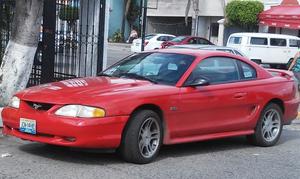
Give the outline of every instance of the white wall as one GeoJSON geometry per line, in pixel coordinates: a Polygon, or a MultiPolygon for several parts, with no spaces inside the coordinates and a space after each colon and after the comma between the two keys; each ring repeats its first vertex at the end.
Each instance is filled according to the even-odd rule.
{"type": "MultiPolygon", "coordinates": [[[[148,0],[148,16],[158,16],[177,17],[184,17],[187,3],[187,0],[148,0]],[[151,8],[155,8],[156,9],[151,9],[151,8]]],[[[224,0],[199,0],[199,10],[200,16],[224,16],[223,8],[224,0]]],[[[191,7],[190,11],[189,16],[192,16],[194,12],[191,3],[191,7]]]]}

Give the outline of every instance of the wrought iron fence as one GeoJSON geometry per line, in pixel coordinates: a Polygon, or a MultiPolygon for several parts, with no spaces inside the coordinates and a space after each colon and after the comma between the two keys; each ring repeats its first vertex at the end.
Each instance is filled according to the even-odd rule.
{"type": "Polygon", "coordinates": [[[0,63],[1,65],[3,55],[7,44],[8,43],[11,30],[11,24],[13,17],[13,9],[15,5],[15,1],[13,0],[0,0],[0,63]]]}
{"type": "MultiPolygon", "coordinates": [[[[54,1],[50,0],[44,0],[44,16],[42,25],[40,32],[40,38],[37,52],[35,56],[34,63],[28,86],[32,86],[47,82],[56,81],[78,77],[91,76],[96,74],[99,69],[99,60],[102,60],[103,34],[104,19],[105,0],[58,0],[54,1]],[[48,4],[53,5],[51,8],[48,4]]],[[[14,5],[14,0],[0,0],[0,33],[0,56],[2,55],[9,39],[14,5]],[[7,16],[5,25],[1,20],[7,16]]]]}

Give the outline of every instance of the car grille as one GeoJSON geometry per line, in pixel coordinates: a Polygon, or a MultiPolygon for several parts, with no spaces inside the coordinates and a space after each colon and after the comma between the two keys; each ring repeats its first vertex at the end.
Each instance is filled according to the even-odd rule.
{"type": "Polygon", "coordinates": [[[41,103],[26,101],[25,101],[32,109],[42,111],[46,111],[50,109],[54,106],[53,104],[41,103]]]}

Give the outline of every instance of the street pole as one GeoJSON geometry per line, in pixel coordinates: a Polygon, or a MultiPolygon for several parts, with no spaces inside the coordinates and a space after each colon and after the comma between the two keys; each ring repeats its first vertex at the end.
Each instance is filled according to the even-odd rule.
{"type": "Polygon", "coordinates": [[[41,84],[52,82],[54,79],[54,74],[55,46],[55,40],[56,20],[56,14],[55,16],[56,8],[56,1],[50,0],[46,0],[44,1],[43,20],[43,29],[42,50],[43,56],[42,54],[41,75],[41,84]]]}
{"type": "Polygon", "coordinates": [[[141,51],[144,51],[145,44],[144,46],[145,40],[145,34],[146,28],[147,12],[147,0],[142,0],[143,3],[140,5],[143,6],[142,19],[142,26],[141,35],[142,39],[141,46],[141,51]]]}

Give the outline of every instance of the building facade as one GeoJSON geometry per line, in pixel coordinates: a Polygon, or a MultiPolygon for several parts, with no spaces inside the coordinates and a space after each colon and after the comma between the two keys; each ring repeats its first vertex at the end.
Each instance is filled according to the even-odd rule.
{"type": "MultiPolygon", "coordinates": [[[[188,25],[185,24],[185,15],[186,11],[187,1],[177,0],[148,0],[147,30],[147,33],[170,33],[176,35],[194,35],[204,37],[216,44],[221,45],[225,45],[224,38],[226,42],[226,37],[224,37],[224,29],[226,32],[226,27],[224,26],[225,6],[232,0],[199,0],[198,8],[193,5],[193,0],[190,8],[188,16],[188,25]]],[[[298,36],[300,35],[299,30],[295,29],[284,28],[274,27],[270,27],[259,25],[259,32],[273,33],[293,35],[298,36]]],[[[277,6],[281,4],[283,0],[259,0],[264,3],[265,10],[269,9],[274,6],[277,6]]],[[[239,31],[243,31],[243,29],[236,29],[239,31]]],[[[226,33],[225,36],[229,36],[226,33]]]]}
{"type": "Polygon", "coordinates": [[[222,0],[199,0],[199,5],[192,2],[189,9],[188,18],[186,24],[185,18],[187,3],[187,1],[177,0],[149,0],[148,3],[147,26],[147,33],[170,33],[176,35],[194,35],[204,37],[215,43],[217,42],[218,30],[218,25],[217,21],[224,17],[224,8],[226,1],[222,0]]]}
{"type": "MultiPolygon", "coordinates": [[[[110,42],[113,38],[114,34],[121,31],[122,27],[122,23],[125,9],[126,3],[125,1],[115,0],[110,0],[108,4],[109,8],[109,30],[108,35],[110,42]]],[[[129,36],[129,34],[133,27],[132,28],[125,16],[125,29],[124,33],[125,39],[129,36]]],[[[135,4],[136,7],[139,8],[140,1],[138,0],[131,0],[132,3],[135,4]]],[[[135,23],[135,26],[138,26],[138,18],[135,23]]]]}

